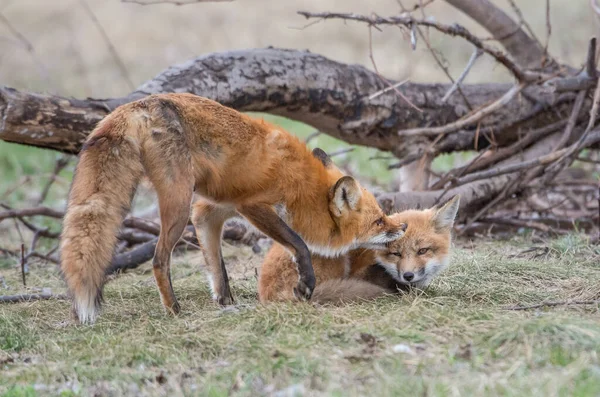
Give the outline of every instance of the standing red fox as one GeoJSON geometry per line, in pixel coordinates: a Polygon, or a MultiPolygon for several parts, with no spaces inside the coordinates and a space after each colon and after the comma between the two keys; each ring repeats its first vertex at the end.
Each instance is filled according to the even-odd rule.
{"type": "MultiPolygon", "coordinates": [[[[314,302],[323,303],[371,299],[389,293],[414,287],[424,289],[449,263],[451,231],[459,206],[459,196],[456,196],[443,206],[424,210],[409,210],[397,213],[390,216],[396,222],[409,225],[402,237],[387,244],[386,249],[357,249],[337,258],[323,258],[313,254],[312,260],[317,282],[312,298],[314,302]]],[[[261,302],[295,300],[294,296],[290,291],[293,285],[294,277],[290,270],[290,255],[279,245],[275,243],[266,256],[261,268],[259,279],[259,297],[261,302]]]]}
{"type": "Polygon", "coordinates": [[[311,251],[326,255],[338,255],[360,246],[382,247],[402,234],[401,228],[383,214],[375,198],[350,177],[333,167],[325,152],[317,149],[312,153],[296,138],[278,127],[251,118],[208,99],[189,94],[160,94],[120,106],[98,124],[83,146],[69,196],[61,243],[61,266],[73,300],[75,313],[81,323],[94,322],[99,309],[106,268],[112,259],[118,231],[142,176],[145,172],[156,189],[160,208],[161,230],[153,261],[153,270],[163,305],[175,315],[180,309],[173,291],[170,276],[170,256],[188,221],[193,193],[199,194],[203,199],[194,204],[192,218],[209,272],[214,299],[221,304],[233,303],[220,245],[223,223],[237,212],[288,250],[294,256],[298,274],[295,294],[309,300],[316,284],[310,256],[311,251]],[[285,218],[279,217],[276,207],[285,218]]]}

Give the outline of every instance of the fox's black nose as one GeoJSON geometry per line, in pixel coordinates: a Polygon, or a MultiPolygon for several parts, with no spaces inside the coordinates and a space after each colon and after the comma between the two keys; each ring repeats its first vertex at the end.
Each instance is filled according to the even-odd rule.
{"type": "Polygon", "coordinates": [[[406,230],[408,225],[406,223],[402,223],[401,225],[400,223],[400,231],[401,229],[404,233],[406,230]]]}
{"type": "Polygon", "coordinates": [[[405,272],[403,275],[404,279],[407,281],[411,281],[414,277],[414,273],[410,272],[405,272]]]}

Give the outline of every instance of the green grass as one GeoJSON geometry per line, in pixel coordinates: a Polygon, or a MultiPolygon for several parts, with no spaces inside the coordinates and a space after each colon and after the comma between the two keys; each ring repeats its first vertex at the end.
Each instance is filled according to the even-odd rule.
{"type": "MultiPolygon", "coordinates": [[[[283,390],[300,395],[456,395],[521,395],[594,396],[600,392],[600,305],[579,305],[527,311],[504,310],[509,306],[534,304],[542,301],[600,299],[600,250],[578,235],[548,242],[548,254],[533,260],[523,253],[526,241],[468,243],[454,250],[452,266],[425,292],[338,307],[316,307],[306,304],[257,305],[254,271],[262,259],[245,247],[224,246],[238,307],[224,312],[211,302],[204,275],[198,269],[201,257],[196,253],[175,257],[173,284],[183,309],[181,316],[172,318],[163,313],[149,265],[110,281],[106,286],[104,311],[95,326],[77,326],[69,319],[70,307],[66,301],[49,301],[0,306],[0,395],[11,396],[112,394],[239,396],[264,395],[283,390]]],[[[59,291],[64,287],[54,266],[33,266],[27,284],[59,291]]],[[[12,295],[21,290],[17,268],[1,270],[12,295]]]]}

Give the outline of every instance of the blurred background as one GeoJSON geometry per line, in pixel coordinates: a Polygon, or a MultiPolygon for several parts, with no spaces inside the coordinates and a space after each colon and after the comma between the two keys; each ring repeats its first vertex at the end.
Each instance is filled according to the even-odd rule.
{"type": "MultiPolygon", "coordinates": [[[[169,66],[212,52],[273,46],[309,50],[341,62],[362,64],[371,70],[368,29],[365,24],[325,21],[307,26],[306,20],[297,14],[297,10],[352,12],[367,14],[393,15],[401,12],[397,0],[360,1],[310,0],[297,1],[238,0],[230,2],[206,3],[177,6],[170,4],[142,5],[114,0],[0,0],[0,84],[25,90],[77,97],[112,97],[124,95],[169,66]]],[[[379,71],[387,78],[420,82],[448,82],[422,41],[412,50],[406,32],[391,26],[381,31],[373,29],[373,54],[379,71]]],[[[576,66],[582,65],[588,39],[598,32],[598,25],[587,0],[551,0],[552,34],[549,41],[549,51],[561,61],[576,66]]],[[[58,153],[8,144],[0,141],[0,197],[5,199],[12,182],[20,178],[50,173],[58,153]]],[[[350,171],[388,189],[394,189],[394,173],[387,170],[388,160],[373,149],[360,148],[334,158],[350,171]],[[385,158],[371,161],[374,156],[385,158]]],[[[458,77],[472,53],[472,47],[466,42],[429,31],[431,44],[444,60],[454,78],[458,77]]],[[[463,24],[481,37],[490,36],[461,13],[443,1],[438,0],[426,9],[428,16],[442,22],[463,24]]],[[[541,43],[546,43],[545,1],[514,0],[541,43]]],[[[466,78],[466,83],[506,81],[511,77],[500,67],[484,56],[466,78]]],[[[331,152],[348,147],[343,143],[322,135],[310,142],[311,146],[320,146],[331,152]]],[[[313,132],[312,128],[280,118],[268,117],[303,137],[313,132]]],[[[464,160],[459,154],[437,159],[433,170],[442,170],[464,160]]],[[[492,1],[518,20],[508,0],[492,1]]],[[[408,8],[419,2],[406,0],[402,3],[408,8]]],[[[68,169],[62,175],[69,178],[68,169]]]]}

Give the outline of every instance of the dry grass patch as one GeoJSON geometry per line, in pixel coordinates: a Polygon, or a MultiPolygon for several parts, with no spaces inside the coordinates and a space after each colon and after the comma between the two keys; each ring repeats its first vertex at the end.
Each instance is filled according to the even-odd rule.
{"type": "MultiPolygon", "coordinates": [[[[504,310],[508,306],[532,304],[550,300],[592,299],[600,296],[600,251],[580,237],[570,236],[549,242],[546,254],[535,259],[521,253],[529,247],[524,241],[476,243],[476,248],[456,248],[452,267],[428,291],[338,307],[314,307],[304,304],[277,304],[262,306],[257,304],[254,271],[262,259],[244,247],[227,247],[237,307],[223,311],[211,302],[204,276],[197,269],[200,258],[190,255],[178,258],[174,267],[174,285],[184,312],[175,319],[164,315],[148,266],[117,278],[106,286],[104,311],[97,324],[91,327],[76,326],[67,320],[70,308],[66,301],[49,301],[0,306],[0,392],[7,396],[54,395],[232,395],[397,395],[405,393],[420,395],[486,394],[491,395],[598,395],[600,391],[600,328],[599,305],[579,305],[527,311],[504,310]]],[[[38,266],[31,269],[28,285],[63,288],[56,269],[38,266]]],[[[17,270],[8,263],[0,270],[12,294],[21,289],[17,270]]]]}

